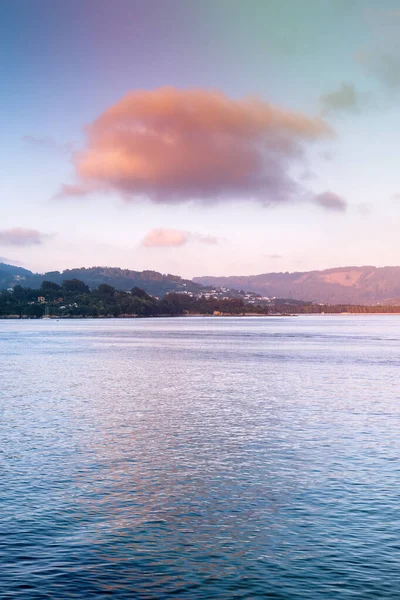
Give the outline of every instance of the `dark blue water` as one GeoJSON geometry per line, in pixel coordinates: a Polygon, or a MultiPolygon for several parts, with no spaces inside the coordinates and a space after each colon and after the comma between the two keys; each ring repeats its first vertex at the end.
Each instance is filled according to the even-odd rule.
{"type": "Polygon", "coordinates": [[[400,316],[318,317],[282,318],[220,318],[60,321],[0,321],[1,418],[0,429],[0,598],[185,598],[189,599],[272,598],[285,600],[400,598],[400,316]]]}

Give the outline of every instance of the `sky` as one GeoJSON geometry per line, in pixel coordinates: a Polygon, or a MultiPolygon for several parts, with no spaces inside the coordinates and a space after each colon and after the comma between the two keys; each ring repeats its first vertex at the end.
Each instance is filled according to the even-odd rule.
{"type": "Polygon", "coordinates": [[[40,272],[85,266],[116,266],[137,270],[149,269],[190,277],[205,275],[238,275],[286,271],[303,271],[353,265],[400,265],[400,180],[397,149],[400,126],[400,8],[398,0],[91,0],[2,0],[0,7],[0,56],[3,86],[1,97],[0,260],[40,272]]]}

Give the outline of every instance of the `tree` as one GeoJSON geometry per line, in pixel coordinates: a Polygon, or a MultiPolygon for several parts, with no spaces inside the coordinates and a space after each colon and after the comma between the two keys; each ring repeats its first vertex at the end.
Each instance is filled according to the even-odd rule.
{"type": "Polygon", "coordinates": [[[39,289],[43,292],[60,292],[62,287],[58,284],[50,281],[44,280],[46,281],[43,281],[39,289]]]}
{"type": "MultiPolygon", "coordinates": [[[[39,318],[43,317],[45,310],[44,306],[39,304],[32,304],[27,306],[26,306],[23,311],[23,312],[26,316],[35,318],[39,318]]],[[[21,312],[20,315],[21,317],[21,312]]]]}
{"type": "Polygon", "coordinates": [[[161,314],[172,315],[176,315],[183,314],[184,311],[182,306],[181,299],[181,295],[175,293],[171,293],[164,296],[160,303],[160,308],[161,314]]]}
{"type": "Polygon", "coordinates": [[[62,284],[62,290],[67,293],[74,294],[85,294],[90,292],[89,288],[83,281],[76,279],[70,280],[64,280],[62,284]]]}
{"type": "Polygon", "coordinates": [[[61,286],[56,283],[49,281],[43,281],[40,287],[40,295],[42,295],[48,299],[54,300],[54,299],[58,298],[61,294],[62,290],[61,286]]]}
{"type": "Polygon", "coordinates": [[[115,288],[107,284],[106,284],[103,283],[98,286],[96,291],[101,295],[108,296],[114,296],[115,292],[115,288]]]}
{"type": "Polygon", "coordinates": [[[131,290],[132,297],[133,296],[141,298],[149,298],[150,296],[142,289],[136,286],[134,286],[131,290]]]}

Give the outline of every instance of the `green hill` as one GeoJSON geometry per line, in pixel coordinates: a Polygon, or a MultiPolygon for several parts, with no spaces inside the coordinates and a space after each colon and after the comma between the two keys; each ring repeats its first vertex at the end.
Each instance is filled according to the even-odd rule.
{"type": "Polygon", "coordinates": [[[38,288],[44,280],[60,284],[65,280],[78,279],[84,282],[92,289],[96,288],[99,284],[104,283],[111,285],[119,290],[126,291],[136,286],[145,290],[148,294],[160,297],[169,292],[184,291],[199,292],[203,289],[201,285],[174,275],[161,273],[154,271],[139,271],[110,267],[99,267],[68,269],[62,272],[56,271],[38,274],[23,268],[0,263],[0,289],[5,289],[18,284],[24,287],[38,288]]]}

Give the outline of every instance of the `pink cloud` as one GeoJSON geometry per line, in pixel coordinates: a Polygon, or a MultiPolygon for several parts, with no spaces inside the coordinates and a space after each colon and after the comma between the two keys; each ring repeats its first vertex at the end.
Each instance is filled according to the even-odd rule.
{"type": "Polygon", "coordinates": [[[199,90],[182,90],[169,87],[151,91],[133,91],[110,107],[86,128],[86,147],[73,158],[78,182],[62,186],[58,196],[76,196],[96,192],[115,192],[129,200],[142,195],[158,203],[182,202],[191,199],[205,202],[233,198],[253,198],[268,204],[294,199],[299,191],[298,185],[291,175],[292,167],[304,160],[303,145],[333,133],[323,120],[273,106],[257,98],[234,100],[219,92],[199,90]]]}
{"type": "Polygon", "coordinates": [[[208,234],[206,235],[180,230],[158,228],[160,229],[153,229],[148,232],[144,238],[141,244],[144,247],[177,247],[185,245],[190,242],[196,242],[213,245],[220,243],[220,238],[208,234]]]}
{"type": "Polygon", "coordinates": [[[20,228],[15,228],[0,230],[0,246],[22,246],[37,245],[42,243],[48,236],[34,229],[30,229],[20,228]]]}
{"type": "Polygon", "coordinates": [[[81,184],[62,184],[59,191],[54,197],[55,200],[66,197],[73,198],[78,198],[87,195],[89,192],[89,188],[84,189],[81,184]]]}
{"type": "Polygon", "coordinates": [[[327,192],[321,193],[314,196],[313,201],[314,203],[327,210],[339,212],[345,212],[347,209],[347,201],[340,196],[332,192],[328,191],[327,192]]]}

